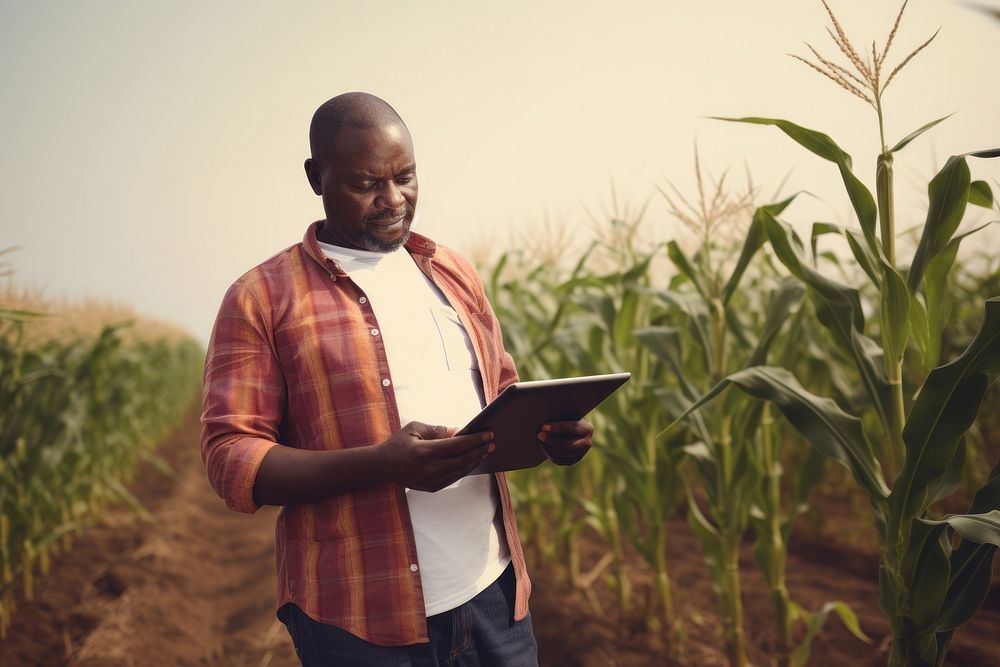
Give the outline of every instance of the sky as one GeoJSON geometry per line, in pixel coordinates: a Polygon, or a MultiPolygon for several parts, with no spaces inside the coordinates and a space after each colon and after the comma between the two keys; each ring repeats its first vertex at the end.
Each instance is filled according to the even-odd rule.
{"type": "MultiPolygon", "coordinates": [[[[825,29],[828,20],[820,0],[551,2],[453,3],[222,0],[130,1],[0,0],[0,184],[0,249],[17,246],[8,259],[19,284],[41,287],[52,297],[106,299],[177,324],[206,342],[222,295],[243,272],[301,238],[307,224],[324,215],[303,174],[309,120],[317,105],[342,91],[365,90],[386,99],[404,117],[414,139],[420,185],[416,230],[467,253],[512,246],[548,221],[585,236],[613,200],[636,209],[648,201],[647,223],[666,237],[684,234],[656,190],[669,182],[691,193],[695,144],[706,171],[742,175],[746,169],[766,193],[787,179],[784,192],[809,191],[785,216],[804,227],[816,220],[853,224],[835,167],[800,148],[774,128],[724,123],[708,116],[782,117],[829,134],[853,157],[860,178],[872,187],[879,134],[873,110],[786,54],[809,55],[804,41],[842,63],[825,29]]],[[[921,224],[926,211],[926,182],[951,154],[1000,146],[999,20],[953,0],[911,0],[894,42],[890,66],[941,27],[938,38],[900,73],[885,96],[887,141],[891,143],[936,117],[955,115],[896,156],[897,214],[901,228],[921,224]]],[[[849,35],[858,44],[883,43],[900,5],[880,0],[828,0],[849,35]]],[[[999,159],[973,161],[973,177],[1000,181],[999,159]]],[[[1000,235],[989,233],[978,246],[1000,248],[1000,235]]],[[[1000,8],[998,0],[983,0],[979,6],[1000,8]]]]}

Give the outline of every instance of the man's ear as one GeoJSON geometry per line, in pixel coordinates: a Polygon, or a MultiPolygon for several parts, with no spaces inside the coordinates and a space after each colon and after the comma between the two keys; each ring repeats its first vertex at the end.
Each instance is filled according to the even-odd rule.
{"type": "Polygon", "coordinates": [[[312,158],[307,158],[304,163],[304,167],[307,179],[312,189],[316,195],[322,195],[321,171],[317,162],[312,158]]]}

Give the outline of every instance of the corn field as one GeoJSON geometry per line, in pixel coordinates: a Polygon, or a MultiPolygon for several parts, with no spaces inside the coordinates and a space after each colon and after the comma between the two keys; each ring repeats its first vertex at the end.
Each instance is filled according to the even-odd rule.
{"type": "Polygon", "coordinates": [[[886,63],[905,3],[881,51],[857,52],[830,10],[831,36],[849,63],[839,66],[813,48],[804,62],[874,109],[881,143],[876,152],[873,194],[857,175],[853,161],[830,136],[783,119],[752,117],[718,120],[775,127],[807,151],[834,165],[855,218],[855,227],[816,222],[805,239],[795,231],[795,194],[762,202],[759,188],[749,181],[743,190],[705,172],[695,155],[696,191],[686,195],[669,185],[661,190],[672,218],[687,232],[685,238],[654,244],[643,214],[612,216],[583,256],[540,265],[533,247],[503,255],[491,268],[490,291],[512,353],[528,379],[628,370],[634,378],[594,414],[596,452],[572,469],[546,466],[512,476],[524,531],[544,562],[568,564],[570,582],[587,589],[602,579],[615,589],[623,617],[641,616],[675,651],[684,638],[684,620],[675,613],[666,547],[665,519],[683,510],[699,542],[715,590],[729,665],[747,666],[739,559],[740,543],[749,539],[771,594],[779,665],[806,665],[812,642],[832,614],[860,641],[868,641],[851,607],[837,599],[807,610],[790,597],[786,583],[787,554],[794,527],[834,461],[848,472],[866,503],[881,546],[878,604],[891,625],[890,665],[943,665],[954,632],[975,615],[988,594],[996,546],[1000,546],[1000,469],[980,435],[984,422],[996,427],[997,392],[989,393],[1000,369],[1000,265],[996,251],[956,262],[962,241],[993,223],[999,209],[991,185],[970,175],[976,161],[1000,157],[996,148],[951,156],[927,185],[927,210],[914,250],[903,252],[894,204],[893,161],[905,147],[946,119],[933,120],[893,144],[887,143],[883,95],[900,70],[933,41],[933,36],[905,55],[891,72],[886,63]],[[589,526],[605,545],[607,554],[588,572],[581,572],[578,539],[582,526],[589,526]],[[624,551],[640,554],[655,574],[655,590],[635,597],[624,551]],[[942,502],[957,498],[969,508],[965,513],[943,514],[942,502]]]}
{"type": "Polygon", "coordinates": [[[125,502],[141,514],[145,511],[126,487],[139,460],[148,460],[168,474],[169,470],[150,450],[188,407],[198,388],[203,353],[199,345],[186,337],[149,335],[142,324],[90,320],[84,327],[75,327],[76,321],[43,312],[46,304],[30,309],[32,299],[10,288],[0,309],[0,630],[5,630],[15,610],[15,586],[21,586],[25,600],[31,600],[38,576],[46,576],[52,557],[69,550],[74,537],[99,518],[108,503],[125,502]]]}
{"type": "MultiPolygon", "coordinates": [[[[517,248],[479,261],[489,297],[523,381],[629,371],[633,378],[588,417],[595,425],[594,450],[575,466],[544,465],[508,475],[531,573],[556,573],[548,594],[570,591],[587,599],[612,632],[655,635],[670,664],[693,664],[685,650],[694,620],[671,559],[672,526],[685,522],[713,596],[723,654],[730,667],[749,667],[755,649],[746,592],[752,577],[767,590],[770,665],[804,667],[817,657],[816,640],[835,629],[894,667],[943,667],[955,638],[983,607],[995,578],[1000,531],[1000,252],[983,238],[1000,238],[1000,183],[976,176],[977,167],[1000,156],[996,145],[950,155],[921,186],[927,200],[920,220],[897,211],[896,163],[950,117],[931,119],[905,135],[893,127],[891,85],[932,54],[936,33],[903,50],[896,42],[906,0],[882,42],[856,47],[824,0],[831,53],[809,44],[795,59],[871,113],[871,153],[855,161],[828,132],[782,118],[720,114],[704,123],[792,142],[806,159],[823,162],[849,216],[847,223],[813,222],[800,213],[810,185],[795,193],[755,181],[752,162],[744,179],[705,165],[695,147],[692,189],[662,183],[653,198],[666,217],[656,220],[649,202],[637,209],[617,205],[592,221],[592,240],[562,229],[527,237],[517,248]],[[824,521],[831,487],[873,547],[871,601],[884,617],[883,644],[841,592],[805,600],[793,584],[796,538],[824,521]]],[[[61,306],[16,289],[0,248],[0,330],[0,638],[5,637],[19,600],[32,601],[52,564],[114,502],[145,518],[147,511],[128,487],[142,461],[172,475],[153,447],[185,416],[200,386],[204,350],[188,336],[99,303],[82,304],[68,317],[61,306]]],[[[183,603],[168,607],[149,594],[162,617],[189,614],[200,635],[134,618],[168,640],[234,632],[228,644],[213,635],[191,651],[204,665],[260,649],[250,664],[268,665],[283,633],[265,602],[273,581],[262,556],[231,565],[232,554],[259,556],[271,545],[271,526],[254,542],[250,523],[225,523],[197,504],[206,484],[190,485],[174,506],[198,511],[190,531],[174,535],[174,562],[215,564],[181,592],[183,603]],[[196,595],[206,592],[225,601],[215,608],[196,595]],[[195,533],[208,534],[199,550],[188,551],[195,533]],[[225,629],[206,627],[210,617],[225,629]]],[[[134,596],[163,588],[153,562],[147,581],[135,581],[134,596]]]]}

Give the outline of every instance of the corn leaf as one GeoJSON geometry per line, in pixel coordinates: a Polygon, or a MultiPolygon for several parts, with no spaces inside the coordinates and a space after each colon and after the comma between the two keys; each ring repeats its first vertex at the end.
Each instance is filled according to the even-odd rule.
{"type": "Polygon", "coordinates": [[[916,627],[921,628],[927,627],[937,616],[944,600],[950,579],[950,547],[944,525],[933,526],[917,522],[912,525],[910,542],[901,564],[901,576],[906,585],[904,590],[900,591],[904,599],[899,611],[904,616],[912,620],[916,627]]]}
{"type": "Polygon", "coordinates": [[[770,216],[775,217],[785,210],[798,195],[797,194],[789,197],[782,201],[760,207],[755,212],[739,257],[732,273],[723,289],[722,296],[723,303],[727,304],[736,290],[749,263],[753,257],[767,239],[764,212],[770,216]]]}
{"type": "Polygon", "coordinates": [[[498,295],[500,291],[500,281],[502,273],[508,262],[510,257],[510,252],[504,252],[497,261],[490,274],[488,283],[491,295],[493,295],[495,301],[495,295],[498,295]]]}
{"type": "Polygon", "coordinates": [[[965,156],[952,156],[941,170],[931,181],[928,186],[929,207],[923,231],[909,271],[908,282],[912,290],[916,290],[922,280],[927,266],[943,249],[960,223],[969,200],[970,172],[965,156]]]}
{"type": "Polygon", "coordinates": [[[754,345],[751,339],[753,332],[748,332],[746,324],[741,320],[739,312],[736,308],[724,308],[726,325],[728,330],[743,347],[750,347],[754,345]]]}
{"type": "Polygon", "coordinates": [[[877,260],[875,256],[868,247],[857,238],[857,232],[854,230],[845,230],[844,234],[847,240],[852,253],[857,261],[859,265],[875,286],[879,287],[881,283],[881,279],[879,274],[875,267],[877,266],[877,260]]]}
{"type": "Polygon", "coordinates": [[[954,114],[948,114],[948,115],[935,120],[928,123],[907,135],[894,146],[890,150],[891,154],[899,151],[925,132],[947,119],[954,114]]]}
{"type": "Polygon", "coordinates": [[[989,475],[987,480],[983,487],[978,490],[974,497],[969,509],[969,513],[983,513],[995,509],[1000,509],[1000,461],[994,467],[989,475]]]}
{"type": "Polygon", "coordinates": [[[703,298],[707,298],[707,288],[702,284],[700,275],[694,268],[687,257],[675,241],[670,241],[667,246],[668,257],[675,266],[692,284],[703,298]]]}
{"type": "Polygon", "coordinates": [[[831,280],[805,263],[789,241],[789,232],[782,223],[764,212],[769,240],[778,257],[791,273],[811,287],[818,296],[816,310],[818,319],[832,334],[836,343],[853,358],[877,412],[884,423],[889,412],[890,389],[884,373],[884,364],[881,351],[876,343],[861,333],[864,329],[864,321],[859,294],[857,290],[831,280]]]}
{"type": "MultiPolygon", "coordinates": [[[[983,604],[989,592],[992,578],[992,565],[996,547],[991,544],[980,544],[964,539],[960,546],[952,552],[950,569],[951,575],[948,591],[935,626],[938,631],[949,631],[969,621],[983,604]]],[[[977,492],[969,509],[969,514],[982,514],[1000,507],[1000,462],[993,469],[985,485],[977,492]]]]}
{"type": "Polygon", "coordinates": [[[814,259],[814,265],[818,255],[818,238],[824,235],[835,234],[839,235],[844,233],[845,230],[840,226],[832,223],[824,222],[816,222],[811,225],[810,240],[810,244],[812,255],[814,259]]]}
{"type": "Polygon", "coordinates": [[[768,352],[775,338],[793,310],[799,305],[804,293],[804,289],[800,284],[790,279],[786,279],[774,290],[768,303],[764,324],[760,332],[757,344],[744,366],[758,366],[766,363],[768,352]]]}
{"type": "Polygon", "coordinates": [[[694,495],[686,479],[684,485],[688,503],[689,511],[688,516],[690,524],[699,538],[705,545],[711,545],[711,549],[706,549],[706,551],[718,552],[721,546],[720,535],[717,528],[707,518],[701,510],[697,500],[694,495]]]}
{"type": "Polygon", "coordinates": [[[791,663],[793,667],[802,667],[807,664],[812,643],[825,624],[831,612],[835,612],[844,625],[852,635],[867,643],[871,643],[871,639],[862,631],[856,614],[847,604],[841,601],[832,601],[825,604],[820,610],[810,616],[805,636],[798,645],[791,656],[791,663]]]}
{"type": "Polygon", "coordinates": [[[951,460],[943,475],[935,480],[929,485],[927,503],[931,505],[949,496],[961,487],[965,474],[967,444],[962,437],[951,460]]]}
{"type": "Polygon", "coordinates": [[[149,463],[160,473],[166,477],[170,478],[174,478],[176,475],[174,468],[164,459],[146,450],[144,450],[139,453],[139,458],[149,463]]]}
{"type": "Polygon", "coordinates": [[[947,525],[951,527],[965,539],[978,544],[989,544],[995,547],[1000,546],[1000,508],[979,514],[970,514],[952,515],[940,520],[919,519],[924,523],[930,525],[947,525]]]}
{"type": "Polygon", "coordinates": [[[864,322],[859,296],[856,290],[834,282],[811,267],[806,263],[790,242],[790,231],[774,217],[765,212],[765,226],[770,243],[779,259],[791,273],[819,293],[836,311],[835,329],[830,329],[841,342],[848,342],[851,328],[863,330],[864,322]]]}
{"type": "Polygon", "coordinates": [[[993,205],[994,199],[992,191],[988,183],[982,180],[977,180],[970,183],[969,203],[978,206],[991,209],[993,205]]]}
{"type": "Polygon", "coordinates": [[[628,347],[632,344],[632,331],[636,322],[636,315],[639,305],[639,295],[633,289],[626,289],[624,293],[620,298],[613,320],[611,332],[613,345],[621,359],[627,352],[628,347]]]}
{"type": "MultiPolygon", "coordinates": [[[[697,400],[699,392],[689,381],[681,358],[681,346],[679,334],[675,328],[667,327],[645,327],[634,331],[635,338],[660,359],[665,362],[677,379],[682,393],[689,402],[697,400]]],[[[694,430],[704,442],[711,444],[712,440],[710,436],[706,425],[700,415],[694,415],[693,425],[694,430]]]]}
{"type": "Polygon", "coordinates": [[[647,327],[634,330],[634,335],[638,341],[666,363],[676,376],[682,392],[690,400],[695,400],[698,395],[698,391],[689,381],[682,365],[681,356],[680,339],[677,329],[672,327],[647,327]]]}
{"type": "Polygon", "coordinates": [[[786,120],[755,117],[733,118],[713,117],[719,120],[776,126],[792,139],[811,152],[837,165],[848,195],[856,214],[865,238],[873,252],[877,251],[878,245],[875,235],[877,212],[875,201],[871,193],[852,172],[852,163],[850,155],[845,152],[826,134],[799,126],[786,120]]]}
{"type": "Polygon", "coordinates": [[[892,494],[892,519],[896,527],[916,516],[927,506],[927,487],[946,472],[960,439],[973,423],[988,388],[1000,370],[1000,296],[986,301],[984,319],[980,330],[961,356],[949,364],[936,368],[928,375],[913,405],[903,431],[907,457],[892,494]]]}
{"type": "Polygon", "coordinates": [[[19,321],[31,319],[39,317],[45,317],[50,316],[46,313],[33,311],[13,309],[4,308],[0,308],[0,319],[19,321]]]}
{"type": "Polygon", "coordinates": [[[706,369],[709,365],[708,356],[708,350],[710,349],[708,327],[709,312],[705,300],[694,295],[681,293],[671,290],[662,290],[656,294],[663,302],[674,308],[685,316],[689,329],[697,344],[696,349],[702,360],[703,365],[706,369]]]}
{"type": "Polygon", "coordinates": [[[991,150],[952,156],[928,185],[928,195],[929,203],[927,216],[919,243],[912,260],[907,280],[910,290],[915,291],[923,279],[928,264],[944,249],[961,222],[970,199],[971,180],[969,167],[966,158],[970,156],[988,158],[1000,156],[1000,149],[991,150]]]}
{"type": "Polygon", "coordinates": [[[810,444],[826,456],[835,460],[848,469],[862,488],[867,491],[875,502],[886,498],[889,492],[859,419],[846,413],[831,399],[814,395],[802,387],[791,373],[781,368],[759,366],[744,369],[728,376],[688,408],[679,419],[696,410],[713,399],[730,384],[734,384],[745,392],[759,399],[774,402],[789,422],[806,437],[810,444]]]}
{"type": "Polygon", "coordinates": [[[739,118],[714,116],[710,118],[723,121],[776,126],[799,144],[811,152],[825,159],[836,163],[843,162],[851,167],[851,158],[829,136],[823,133],[799,126],[789,121],[778,119],[758,117],[745,117],[739,118]]]}
{"type": "Polygon", "coordinates": [[[928,264],[924,289],[927,304],[928,348],[927,365],[931,367],[936,366],[939,360],[943,333],[950,319],[952,303],[949,287],[949,275],[963,239],[994,223],[990,222],[958,235],[951,239],[941,252],[928,264]]]}
{"type": "Polygon", "coordinates": [[[911,294],[910,314],[910,329],[911,337],[917,347],[921,362],[925,371],[936,365],[939,354],[939,345],[936,349],[935,355],[932,359],[932,349],[930,337],[930,324],[927,311],[919,296],[911,294]]]}
{"type": "Polygon", "coordinates": [[[950,568],[951,576],[947,592],[933,626],[935,630],[940,632],[954,629],[970,620],[982,606],[990,591],[994,553],[996,548],[991,545],[975,545],[979,548],[969,551],[967,556],[956,560],[957,549],[952,555],[952,562],[950,568]]]}

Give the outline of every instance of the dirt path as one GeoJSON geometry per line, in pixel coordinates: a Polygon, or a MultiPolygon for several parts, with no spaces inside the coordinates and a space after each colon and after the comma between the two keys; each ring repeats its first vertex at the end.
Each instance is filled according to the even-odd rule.
{"type": "Polygon", "coordinates": [[[265,509],[250,517],[228,511],[210,488],[203,474],[197,446],[199,429],[194,411],[158,451],[176,471],[172,480],[147,465],[141,469],[132,487],[151,514],[147,521],[124,509],[113,510],[54,564],[52,575],[44,580],[33,602],[21,604],[7,639],[0,643],[0,666],[157,667],[207,666],[294,667],[298,665],[286,631],[274,616],[273,510],[265,509]]]}

